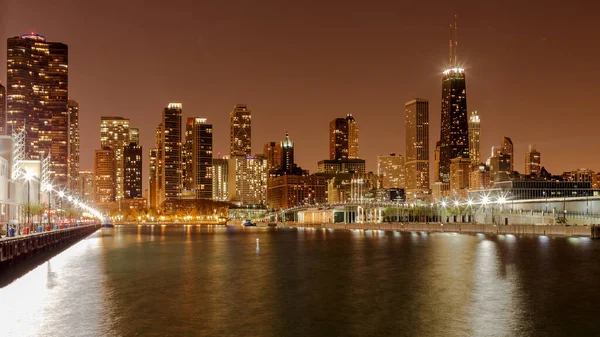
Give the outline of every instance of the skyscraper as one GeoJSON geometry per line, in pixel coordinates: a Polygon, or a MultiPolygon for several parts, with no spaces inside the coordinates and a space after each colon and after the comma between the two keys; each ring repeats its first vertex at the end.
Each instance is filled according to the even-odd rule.
{"type": "Polygon", "coordinates": [[[229,166],[229,158],[212,158],[212,174],[213,182],[212,180],[213,190],[213,197],[212,197],[214,201],[220,201],[224,202],[229,200],[228,193],[229,166]]]}
{"type": "Polygon", "coordinates": [[[184,182],[184,188],[193,193],[195,199],[210,199],[213,197],[212,188],[212,160],[213,154],[212,150],[213,144],[213,128],[211,124],[207,124],[205,118],[188,118],[186,125],[185,157],[183,161],[185,169],[184,182]]]}
{"type": "Polygon", "coordinates": [[[100,144],[101,148],[107,147],[114,151],[115,163],[115,196],[116,200],[124,197],[124,148],[130,144],[130,121],[126,118],[115,116],[101,116],[100,137],[100,144]]]}
{"type": "Polygon", "coordinates": [[[181,196],[182,178],[182,103],[169,103],[167,107],[163,109],[162,120],[162,140],[161,157],[163,164],[161,177],[162,179],[161,194],[160,198],[161,202],[167,200],[180,199],[181,196]]]}
{"type": "Polygon", "coordinates": [[[440,157],[439,177],[436,177],[439,181],[447,183],[450,181],[450,160],[458,157],[469,158],[468,120],[467,113],[467,102],[465,72],[463,68],[460,68],[457,59],[457,29],[456,20],[451,29],[449,66],[443,73],[442,82],[441,116],[440,157]]]}
{"type": "Polygon", "coordinates": [[[268,168],[269,171],[277,169],[281,166],[281,147],[279,142],[269,142],[265,144],[263,154],[267,158],[268,168]]]}
{"type": "Polygon", "coordinates": [[[68,159],[69,167],[69,189],[74,192],[78,190],[80,185],[78,179],[79,181],[80,153],[80,146],[79,117],[79,105],[76,101],[69,99],[68,103],[69,135],[69,161],[68,159]]]}
{"type": "Polygon", "coordinates": [[[231,156],[251,156],[251,112],[245,104],[236,104],[230,114],[230,152],[231,156]]]}
{"type": "Polygon", "coordinates": [[[0,136],[3,135],[8,135],[6,128],[6,88],[0,83],[0,136]]]}
{"type": "Polygon", "coordinates": [[[480,117],[476,111],[472,111],[469,121],[469,126],[468,130],[469,136],[469,153],[472,166],[475,167],[481,163],[480,148],[481,129],[480,126],[480,117]]]}
{"type": "Polygon", "coordinates": [[[525,171],[526,175],[533,174],[539,175],[541,171],[541,156],[540,152],[536,149],[535,145],[529,145],[529,150],[525,156],[525,171]]]}
{"type": "Polygon", "coordinates": [[[295,166],[294,161],[294,151],[293,142],[289,138],[288,132],[286,132],[285,139],[280,143],[281,153],[281,169],[287,173],[292,173],[295,166]]]}
{"type": "Polygon", "coordinates": [[[149,183],[148,187],[149,193],[149,198],[148,202],[150,208],[156,209],[158,203],[157,196],[158,192],[157,183],[157,149],[155,148],[149,151],[149,183]]]}
{"type": "Polygon", "coordinates": [[[78,193],[79,197],[84,203],[89,204],[94,202],[94,170],[82,170],[78,172],[79,180],[78,179],[79,186],[78,193]]]}
{"type": "Polygon", "coordinates": [[[336,160],[359,159],[359,136],[358,125],[354,117],[349,113],[345,118],[336,118],[330,122],[330,132],[329,136],[330,148],[330,160],[336,160]]]}
{"type": "Polygon", "coordinates": [[[514,148],[512,140],[508,137],[504,136],[502,139],[502,153],[507,156],[508,156],[509,164],[510,173],[514,171],[514,148]]]}
{"type": "Polygon", "coordinates": [[[377,174],[383,177],[383,188],[405,188],[405,158],[401,155],[396,155],[394,152],[389,155],[385,156],[377,156],[377,174]]]}
{"type": "Polygon", "coordinates": [[[266,205],[267,199],[267,181],[268,175],[266,158],[262,156],[232,156],[229,160],[229,165],[228,172],[229,176],[228,181],[229,190],[228,194],[230,200],[245,205],[266,205]]]}
{"type": "Polygon", "coordinates": [[[164,164],[163,151],[164,151],[163,144],[163,123],[161,122],[157,127],[155,132],[156,144],[156,165],[155,176],[156,182],[155,186],[156,200],[156,207],[160,207],[164,201],[163,184],[163,168],[164,164]]]}
{"type": "Polygon", "coordinates": [[[142,198],[142,146],[135,142],[130,142],[124,149],[124,178],[123,182],[124,190],[124,198],[127,199],[142,198]]]}
{"type": "Polygon", "coordinates": [[[115,169],[114,151],[109,147],[105,147],[95,151],[94,155],[94,199],[95,203],[107,203],[115,201],[115,175],[116,167],[115,169]]]}
{"type": "Polygon", "coordinates": [[[412,200],[422,199],[426,195],[430,194],[429,175],[429,111],[428,113],[429,102],[425,99],[416,98],[405,103],[406,139],[406,160],[405,165],[406,177],[405,175],[407,197],[412,200]]]}
{"type": "Polygon", "coordinates": [[[50,178],[56,186],[67,187],[69,171],[69,145],[68,100],[68,45],[56,42],[47,42],[45,37],[37,34],[32,33],[10,38],[7,42],[7,134],[11,134],[13,130],[19,133],[26,125],[26,156],[30,159],[41,159],[50,155],[49,169],[51,174],[50,178]]]}

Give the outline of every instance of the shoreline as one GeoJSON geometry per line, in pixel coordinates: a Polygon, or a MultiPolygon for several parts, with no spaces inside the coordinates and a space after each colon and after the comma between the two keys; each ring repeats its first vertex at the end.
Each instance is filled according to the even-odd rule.
{"type": "Polygon", "coordinates": [[[359,223],[328,223],[318,224],[296,223],[287,222],[285,223],[278,223],[278,227],[303,228],[341,229],[360,230],[379,230],[388,231],[445,233],[461,233],[478,234],[476,233],[503,235],[503,234],[552,236],[600,238],[600,227],[597,225],[524,225],[502,225],[482,224],[460,223],[359,223]]]}

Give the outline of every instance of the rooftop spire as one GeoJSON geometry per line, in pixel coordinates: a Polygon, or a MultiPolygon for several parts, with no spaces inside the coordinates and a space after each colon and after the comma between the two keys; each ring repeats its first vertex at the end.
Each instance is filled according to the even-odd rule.
{"type": "Polygon", "coordinates": [[[449,63],[451,68],[454,68],[458,66],[457,54],[457,44],[458,46],[457,37],[457,15],[455,15],[454,18],[454,24],[450,24],[450,30],[449,53],[449,63]]]}

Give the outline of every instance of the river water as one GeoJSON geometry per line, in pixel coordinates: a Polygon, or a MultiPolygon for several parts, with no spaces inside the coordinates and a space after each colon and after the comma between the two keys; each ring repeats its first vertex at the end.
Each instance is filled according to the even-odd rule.
{"type": "Polygon", "coordinates": [[[581,238],[439,233],[407,233],[378,231],[188,226],[184,227],[142,226],[100,230],[0,289],[0,336],[414,336],[600,336],[600,241],[581,238]]]}

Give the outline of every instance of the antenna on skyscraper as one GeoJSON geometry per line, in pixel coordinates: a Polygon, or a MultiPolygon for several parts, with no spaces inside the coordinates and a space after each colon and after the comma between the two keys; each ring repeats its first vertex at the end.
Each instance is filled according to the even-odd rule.
{"type": "Polygon", "coordinates": [[[458,62],[457,58],[458,54],[457,49],[458,45],[457,38],[457,30],[458,32],[457,23],[457,14],[455,14],[454,19],[454,34],[453,38],[454,44],[453,51],[454,57],[453,61],[454,61],[453,65],[456,66],[458,66],[458,62]]]}

